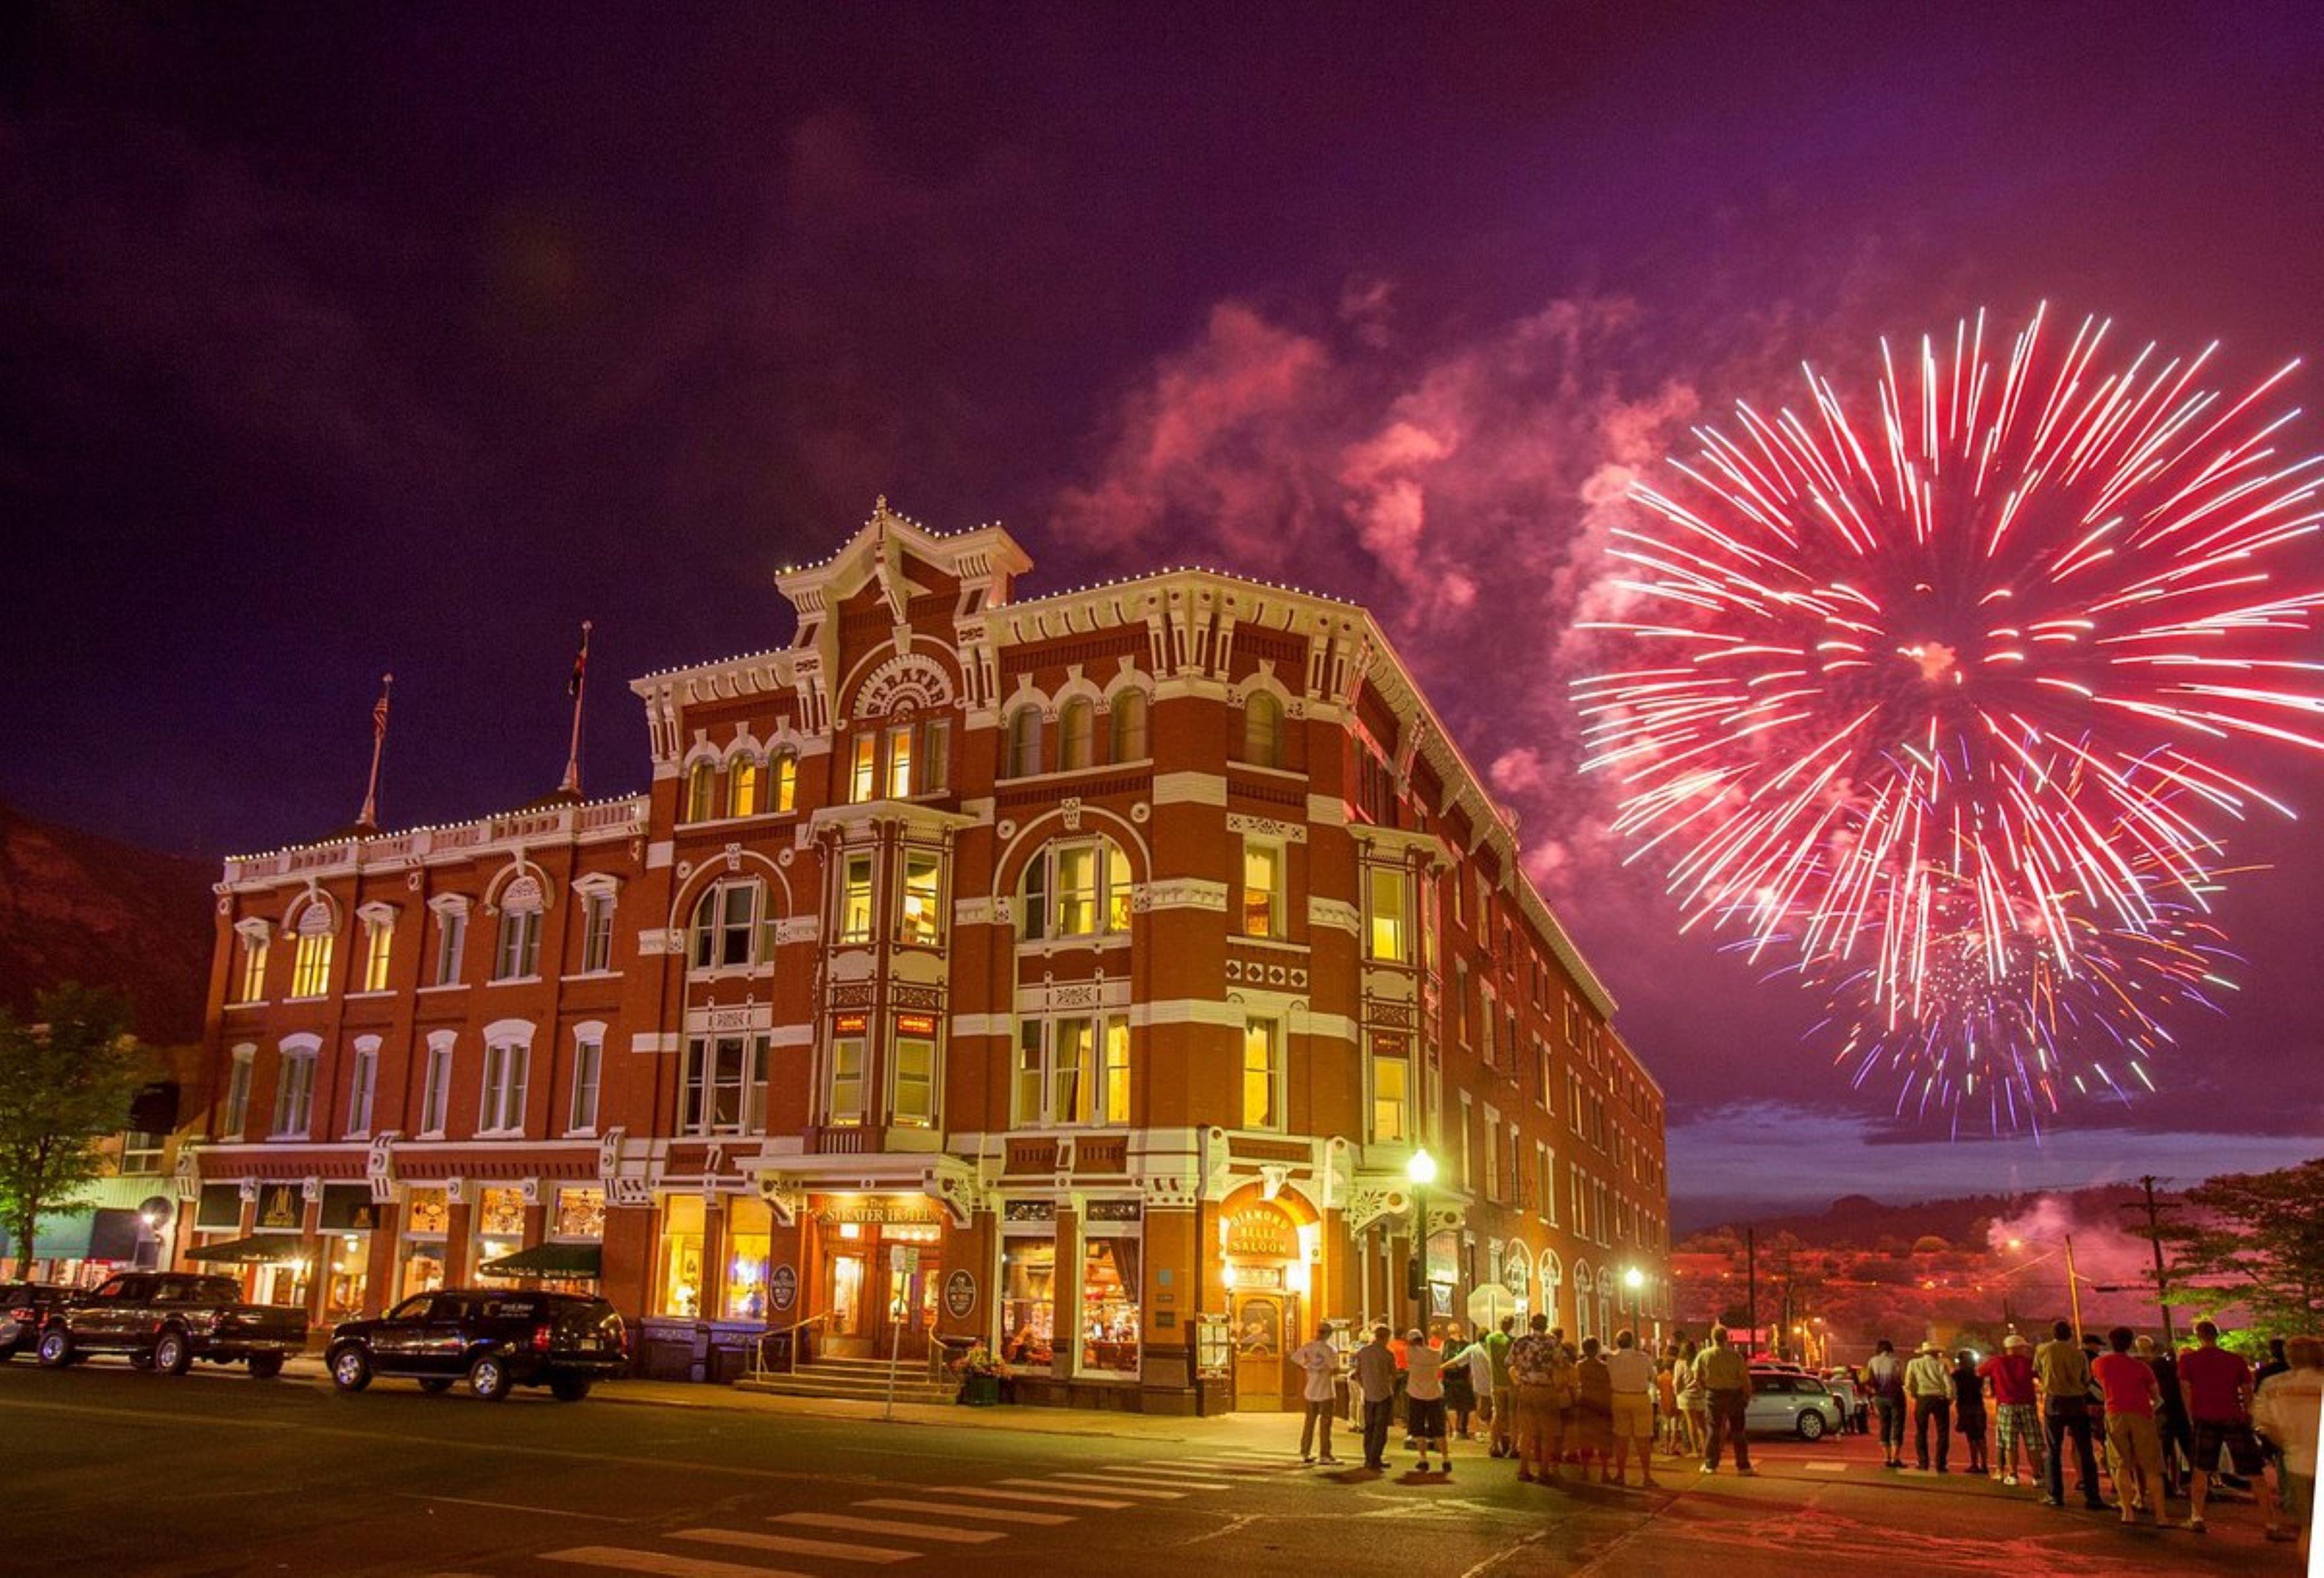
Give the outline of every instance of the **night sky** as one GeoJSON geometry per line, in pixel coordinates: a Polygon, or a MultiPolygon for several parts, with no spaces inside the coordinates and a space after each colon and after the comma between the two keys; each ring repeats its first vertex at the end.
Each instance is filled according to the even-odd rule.
{"type": "MultiPolygon", "coordinates": [[[[306,839],[349,821],[361,798],[377,675],[397,674],[383,819],[456,820],[513,805],[556,784],[576,627],[596,621],[585,787],[611,794],[646,782],[644,731],[622,678],[788,640],[772,572],[829,553],[880,495],[940,530],[1002,519],[1037,557],[1028,595],[1168,562],[1198,561],[1360,599],[1378,611],[1521,824],[1536,876],[1623,1003],[1622,1025],[1671,1092],[1681,1219],[1740,1202],[1925,1195],[2158,1171],[2183,1178],[2308,1155],[2324,1131],[2324,986],[2309,922],[2324,855],[2292,824],[2255,823],[2234,854],[2273,867],[2240,883],[2222,912],[2249,963],[2227,1018],[2181,1025],[2159,1098],[2082,1110],[2044,1147],[1895,1124],[1799,1041],[1813,1005],[1675,928],[1654,879],[1615,865],[1596,784],[1576,784],[1569,683],[1588,656],[1569,628],[1628,481],[1737,399],[1794,399],[1800,359],[1854,383],[1879,336],[1946,330],[1963,311],[2109,316],[2127,341],[2191,352],[2216,338],[2230,383],[2324,352],[2324,10],[2311,5],[1913,7],[1785,7],[1181,8],[1103,22],[1078,8],[422,6],[29,6],[11,14],[0,59],[0,497],[10,550],[0,644],[0,800],[160,848],[211,857],[306,839]]],[[[2279,756],[2246,760],[2310,815],[2324,813],[2324,773],[2279,756]]]]}

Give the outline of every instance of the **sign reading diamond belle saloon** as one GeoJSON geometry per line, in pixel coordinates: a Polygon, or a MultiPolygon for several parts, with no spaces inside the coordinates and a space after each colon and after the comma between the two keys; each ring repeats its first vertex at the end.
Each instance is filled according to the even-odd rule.
{"type": "MultiPolygon", "coordinates": [[[[1578,1335],[1668,1322],[1662,1095],[1609,1023],[1615,1005],[1522,871],[1516,836],[1371,619],[1351,604],[1204,571],[1180,571],[1019,601],[1027,557],[1001,528],[936,535],[882,507],[833,559],[777,578],[798,620],[789,647],[640,678],[651,791],[597,803],[562,795],[462,825],[354,835],[228,862],[219,889],[208,1140],[181,1180],[187,1197],[240,1193],[240,1219],[198,1224],[217,1240],[274,1225],[318,1240],[327,1190],[366,1192],[370,1230],[337,1251],[336,1300],[369,1310],[549,1240],[597,1250],[554,1256],[687,1361],[698,1338],[814,1321],[819,1353],[870,1355],[980,1338],[1011,1357],[1024,1399],[1188,1409],[1194,1314],[1290,1338],[1325,1321],[1425,1320],[1410,1303],[1415,1147],[1433,1152],[1429,1307],[1462,1308],[1480,1286],[1505,1287],[1578,1335]]],[[[1298,1395],[1273,1347],[1234,1364],[1237,1405],[1270,1408],[1298,1395]]]]}

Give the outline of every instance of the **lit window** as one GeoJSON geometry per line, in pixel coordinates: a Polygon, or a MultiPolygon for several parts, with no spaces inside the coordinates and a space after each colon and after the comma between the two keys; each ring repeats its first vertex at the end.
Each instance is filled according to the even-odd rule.
{"type": "Polygon", "coordinates": [[[272,1133],[276,1138],[303,1138],[309,1133],[317,1060],[316,1050],[285,1049],[281,1056],[272,1133]]]}
{"type": "Polygon", "coordinates": [[[722,1036],[714,1038],[697,1037],[689,1040],[679,1132],[689,1134],[737,1134],[759,1132],[762,1125],[766,1047],[765,1037],[722,1036]]]}
{"type": "Polygon", "coordinates": [[[1380,1142],[1402,1142],[1411,1138],[1410,1110],[1410,1062],[1400,1041],[1392,1046],[1376,1046],[1372,1060],[1372,1140],[1380,1142]]]}
{"type": "Polygon", "coordinates": [[[1055,898],[1058,934],[1064,936],[1091,935],[1098,930],[1100,867],[1098,847],[1093,843],[1065,846],[1057,851],[1056,864],[1056,879],[1055,898]]]}
{"type": "Polygon", "coordinates": [[[1279,1022],[1271,1019],[1253,1018],[1247,1020],[1243,1040],[1242,1084],[1242,1127],[1266,1130],[1278,1127],[1282,1122],[1278,1096],[1281,1044],[1279,1022]]]}
{"type": "Polygon", "coordinates": [[[1033,776],[1041,771],[1041,717],[1038,706],[1028,704],[1010,715],[1009,722],[1008,775],[1013,777],[1033,776]]]}
{"type": "Polygon", "coordinates": [[[918,1128],[933,1125],[936,1053],[932,1021],[916,1015],[899,1015],[892,1052],[892,1122],[918,1128]]]}
{"type": "Polygon", "coordinates": [[[857,943],[872,941],[873,927],[873,858],[870,853],[847,854],[844,862],[837,941],[857,943]]]}
{"type": "Polygon", "coordinates": [[[244,1131],[256,1048],[246,1043],[233,1050],[228,1085],[219,1120],[220,1139],[239,1139],[244,1131]]]}
{"type": "Polygon", "coordinates": [[[1279,767],[1282,764],[1283,711],[1281,703],[1270,692],[1255,690],[1246,701],[1243,760],[1252,765],[1268,767],[1279,767]]]}
{"type": "Polygon", "coordinates": [[[418,1131],[423,1135],[440,1136],[445,1132],[453,1069],[453,1048],[450,1032],[431,1035],[425,1072],[418,1131]]]}
{"type": "Polygon", "coordinates": [[[1021,1125],[1038,1125],[1047,1121],[1044,1097],[1046,1069],[1044,1022],[1034,1018],[1020,1021],[1016,1077],[1013,1082],[1015,1123],[1021,1125]]]}
{"type": "Polygon", "coordinates": [[[798,776],[798,762],[795,755],[787,751],[776,757],[773,766],[773,791],[771,810],[777,813],[788,813],[795,811],[798,776]]]}
{"type": "Polygon", "coordinates": [[[1283,920],[1285,904],[1286,854],[1282,845],[1245,838],[1243,849],[1241,929],[1244,935],[1261,938],[1279,938],[1284,935],[1283,920]]]}
{"type": "Polygon", "coordinates": [[[388,989],[392,952],[393,915],[382,913],[365,917],[365,950],[362,989],[367,992],[378,992],[388,989]]]}
{"type": "Polygon", "coordinates": [[[760,810],[759,797],[761,781],[761,769],[757,761],[746,756],[738,759],[728,772],[728,815],[734,817],[750,817],[760,810]]]}
{"type": "Polygon", "coordinates": [[[529,1047],[520,1042],[487,1045],[478,1127],[479,1134],[521,1133],[524,1124],[529,1047]]]}
{"type": "Polygon", "coordinates": [[[903,860],[900,940],[907,943],[923,946],[936,946],[942,941],[941,888],[941,857],[935,851],[907,849],[903,860]]]}
{"type": "Polygon", "coordinates": [[[1087,1017],[1055,1021],[1050,1121],[1060,1124],[1087,1124],[1091,1118],[1090,1106],[1094,1095],[1096,1040],[1093,1023],[1087,1017]]]}
{"type": "Polygon", "coordinates": [[[1398,867],[1374,865],[1366,867],[1366,893],[1368,911],[1367,957],[1377,961],[1402,964],[1410,962],[1407,919],[1408,873],[1398,867]]]}
{"type": "Polygon", "coordinates": [[[877,789],[877,762],[878,735],[867,730],[857,735],[853,740],[850,800],[859,803],[872,800],[877,789]]]}
{"type": "Polygon", "coordinates": [[[346,1133],[349,1138],[365,1137],[371,1129],[378,1063],[378,1053],[374,1046],[360,1046],[354,1053],[350,1067],[346,1133]]]}
{"type": "Polygon", "coordinates": [[[602,891],[586,893],[583,901],[582,923],[583,933],[582,968],[584,973],[604,972],[610,969],[614,902],[613,894],[602,891]]]}
{"type": "Polygon", "coordinates": [[[587,1037],[576,1041],[571,1082],[567,1118],[568,1133],[593,1133],[596,1126],[603,1048],[602,1038],[587,1037]]]}
{"type": "Polygon", "coordinates": [[[833,1041],[829,1088],[829,1122],[836,1126],[862,1124],[864,1115],[864,1094],[867,1041],[862,1033],[837,1035],[833,1041]]]}
{"type": "Polygon", "coordinates": [[[238,929],[240,951],[236,1002],[255,1003],[263,1000],[265,992],[265,973],[269,945],[264,922],[246,922],[238,929]]]}
{"type": "Polygon", "coordinates": [[[914,730],[910,725],[897,725],[888,730],[887,795],[892,799],[907,799],[913,794],[914,730]]]}
{"type": "Polygon", "coordinates": [[[1095,732],[1094,708],[1087,699],[1078,697],[1065,702],[1059,715],[1059,769],[1071,772],[1093,766],[1095,732]]]}
{"type": "Polygon", "coordinates": [[[1127,1124],[1130,1121],[1130,1026],[1127,1017],[1114,1016],[1106,1021],[1102,1077],[1102,1121],[1110,1124],[1127,1124]]]}
{"type": "Polygon", "coordinates": [[[950,730],[948,719],[929,719],[921,724],[918,794],[926,794],[943,793],[948,786],[950,730]]]}
{"type": "Polygon", "coordinates": [[[335,938],[331,931],[331,916],[327,907],[319,903],[310,903],[297,920],[291,995],[300,998],[318,997],[328,992],[335,938]]]}
{"type": "Polygon", "coordinates": [[[1117,694],[1111,703],[1111,759],[1116,762],[1128,762],[1144,759],[1149,754],[1148,705],[1144,693],[1135,689],[1125,689],[1117,694]]]}
{"type": "Polygon", "coordinates": [[[713,764],[706,759],[698,762],[687,772],[687,816],[688,821],[710,821],[715,813],[715,773],[713,764]]]}
{"type": "Polygon", "coordinates": [[[1056,842],[1044,848],[1028,864],[1023,880],[1020,930],[1025,939],[1064,938],[1127,932],[1131,922],[1133,890],[1126,851],[1108,839],[1056,842]]]}
{"type": "Polygon", "coordinates": [[[1070,1016],[1052,1020],[1027,1019],[1019,1022],[1017,1074],[1013,1082],[1015,1122],[1024,1125],[1079,1125],[1127,1124],[1130,1113],[1130,1028],[1126,1015],[1070,1016]]]}
{"type": "Polygon", "coordinates": [[[689,966],[695,969],[749,967],[754,963],[760,885],[756,879],[742,879],[715,884],[698,899],[694,911],[689,948],[689,966]]]}

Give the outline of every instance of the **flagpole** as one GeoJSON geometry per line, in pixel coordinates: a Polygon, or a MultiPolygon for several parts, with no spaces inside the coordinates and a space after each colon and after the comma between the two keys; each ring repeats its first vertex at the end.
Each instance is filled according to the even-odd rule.
{"type": "Polygon", "coordinates": [[[392,679],[392,673],[383,674],[381,696],[374,708],[374,744],[365,796],[357,821],[358,825],[366,829],[376,829],[376,796],[388,719],[392,679]]]}
{"type": "Polygon", "coordinates": [[[577,796],[580,792],[578,753],[581,736],[583,700],[586,689],[586,668],[592,621],[585,619],[581,627],[582,637],[569,685],[573,706],[568,758],[559,792],[577,796]]]}

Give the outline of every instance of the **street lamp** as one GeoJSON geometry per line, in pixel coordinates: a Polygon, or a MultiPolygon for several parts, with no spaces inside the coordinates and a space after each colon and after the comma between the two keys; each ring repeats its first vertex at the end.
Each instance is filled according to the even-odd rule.
{"type": "Polygon", "coordinates": [[[1415,1205],[1413,1250],[1406,1290],[1415,1304],[1416,1325],[1425,1320],[1425,1263],[1427,1234],[1426,1187],[1436,1179],[1436,1163],[1425,1147],[1416,1147],[1407,1162],[1407,1178],[1413,1186],[1415,1205]]]}

